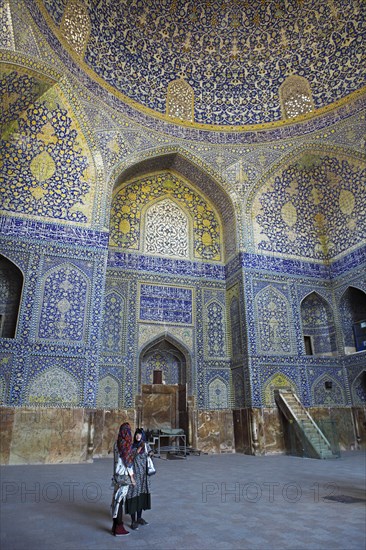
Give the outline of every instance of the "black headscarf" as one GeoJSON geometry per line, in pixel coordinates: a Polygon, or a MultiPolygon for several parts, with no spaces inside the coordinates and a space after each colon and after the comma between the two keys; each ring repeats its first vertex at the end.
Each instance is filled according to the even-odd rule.
{"type": "Polygon", "coordinates": [[[144,447],[146,440],[146,435],[143,429],[142,428],[138,428],[135,430],[134,437],[132,447],[134,449],[138,451],[136,452],[141,452],[141,451],[144,447]],[[137,434],[141,434],[141,436],[142,436],[140,441],[137,440],[136,437],[137,434]]]}

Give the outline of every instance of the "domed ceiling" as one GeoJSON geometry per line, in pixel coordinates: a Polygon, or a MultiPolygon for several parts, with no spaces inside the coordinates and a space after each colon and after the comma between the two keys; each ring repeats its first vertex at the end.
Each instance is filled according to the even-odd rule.
{"type": "Polygon", "coordinates": [[[363,0],[82,0],[37,0],[53,32],[90,75],[122,99],[152,115],[166,117],[168,84],[181,78],[192,88],[193,123],[215,125],[265,125],[279,122],[283,116],[279,91],[286,78],[292,75],[303,77],[308,83],[312,111],[326,108],[345,101],[366,84],[365,62],[366,5],[363,0]],[[86,37],[81,51],[75,51],[75,43],[80,43],[80,36],[86,37]]]}

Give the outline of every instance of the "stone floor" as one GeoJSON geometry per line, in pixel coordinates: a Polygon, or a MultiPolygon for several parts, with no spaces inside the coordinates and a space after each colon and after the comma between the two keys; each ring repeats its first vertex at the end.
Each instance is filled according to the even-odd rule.
{"type": "MultiPolygon", "coordinates": [[[[150,524],[122,537],[113,537],[111,533],[110,504],[112,491],[110,485],[112,458],[99,459],[89,464],[74,464],[19,466],[2,466],[1,472],[1,550],[59,550],[156,549],[160,550],[187,549],[274,549],[360,550],[366,547],[365,454],[359,451],[341,454],[341,458],[332,460],[314,460],[280,455],[256,457],[237,454],[189,456],[185,459],[155,459],[157,474],[152,480],[152,509],[143,515],[150,524]]],[[[127,528],[131,521],[126,517],[127,528]]]]}

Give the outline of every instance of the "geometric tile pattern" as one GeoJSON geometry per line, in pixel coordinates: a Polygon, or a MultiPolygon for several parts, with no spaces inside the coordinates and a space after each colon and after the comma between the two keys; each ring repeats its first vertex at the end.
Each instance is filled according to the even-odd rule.
{"type": "MultiPolygon", "coordinates": [[[[181,78],[192,88],[194,95],[194,119],[197,123],[229,125],[268,123],[281,119],[278,91],[287,74],[297,74],[309,81],[315,107],[322,107],[345,97],[365,84],[362,57],[365,31],[362,22],[365,18],[364,6],[344,0],[324,2],[317,0],[300,4],[292,0],[280,5],[275,0],[259,3],[215,1],[197,4],[194,0],[175,0],[171,2],[157,2],[138,10],[134,2],[97,3],[85,0],[90,21],[78,24],[81,35],[90,33],[83,63],[84,72],[93,72],[93,78],[145,108],[164,114],[166,109],[167,88],[171,81],[181,78]],[[118,34],[115,31],[115,21],[119,22],[118,34]],[[341,63],[347,58],[348,64],[341,63]]],[[[62,17],[67,9],[64,0],[43,0],[42,10],[54,32],[62,39],[62,17]]],[[[33,0],[30,7],[37,10],[33,0]]],[[[64,40],[63,47],[69,48],[64,40]]]]}
{"type": "Polygon", "coordinates": [[[222,255],[220,247],[221,232],[216,213],[206,200],[196,192],[180,178],[170,173],[149,176],[129,184],[118,191],[113,198],[110,228],[110,245],[127,250],[141,250],[143,235],[145,243],[145,251],[154,251],[158,248],[168,252],[168,256],[173,255],[174,251],[177,256],[188,256],[187,244],[184,244],[184,236],[188,235],[188,220],[185,212],[190,212],[189,224],[192,228],[189,232],[192,236],[194,256],[201,259],[212,260],[220,260],[222,255]],[[153,233],[151,227],[157,216],[157,233],[153,233]],[[170,197],[177,197],[173,203],[170,197]],[[182,229],[177,233],[177,228],[182,229]]]}
{"type": "Polygon", "coordinates": [[[69,264],[63,264],[46,273],[43,277],[41,282],[43,298],[37,333],[38,339],[70,341],[79,342],[84,339],[85,323],[85,314],[88,302],[89,288],[89,284],[85,275],[77,268],[69,264]]]}
{"type": "MultiPolygon", "coordinates": [[[[348,403],[341,357],[305,356],[303,349],[299,296],[307,295],[310,286],[322,293],[323,280],[284,272],[271,275],[271,285],[265,277],[254,293],[246,282],[246,314],[239,300],[240,312],[235,314],[230,323],[237,324],[237,318],[242,319],[240,329],[248,335],[248,349],[243,336],[244,358],[249,353],[248,374],[245,368],[245,360],[235,356],[242,364],[233,371],[234,393],[231,397],[230,365],[224,346],[226,327],[222,307],[225,303],[225,294],[219,288],[223,283],[222,279],[208,281],[202,278],[163,272],[160,267],[151,273],[151,266],[142,264],[133,270],[111,269],[107,289],[101,284],[93,285],[77,266],[74,258],[44,269],[43,279],[38,281],[36,288],[54,289],[44,306],[48,290],[42,295],[43,312],[48,311],[55,328],[52,335],[48,331],[46,322],[40,325],[39,334],[48,338],[38,338],[37,348],[40,354],[28,361],[27,357],[33,349],[32,339],[28,339],[26,317],[21,317],[22,328],[22,343],[10,340],[6,344],[9,357],[16,357],[16,368],[11,368],[11,361],[1,365],[2,372],[7,373],[5,394],[10,403],[24,404],[30,402],[65,406],[76,400],[85,406],[103,400],[110,407],[118,401],[118,406],[131,406],[137,387],[138,358],[135,353],[136,331],[136,309],[138,302],[138,281],[145,281],[141,287],[173,292],[175,302],[184,290],[190,293],[190,318],[194,320],[194,350],[190,351],[193,362],[191,388],[200,408],[229,407],[235,394],[235,406],[264,406],[266,389],[276,375],[283,375],[295,386],[304,403],[310,406],[316,400],[331,406],[348,403]],[[60,337],[60,330],[70,339],[73,333],[78,338],[89,331],[93,338],[99,327],[90,321],[97,317],[82,313],[93,287],[105,301],[105,318],[102,324],[99,375],[103,382],[88,386],[89,375],[93,381],[93,363],[98,366],[98,355],[90,356],[85,339],[69,341],[60,337]],[[291,352],[277,351],[275,355],[265,346],[259,357],[255,351],[259,343],[257,336],[262,318],[266,318],[267,309],[273,301],[277,306],[278,329],[286,334],[285,345],[290,347],[291,352]],[[253,299],[259,296],[262,301],[263,314],[253,317],[253,299]],[[333,381],[332,390],[325,389],[324,381],[333,381]],[[71,349],[81,357],[70,356],[71,349]],[[59,340],[57,351],[54,346],[55,338],[59,340]],[[54,394],[55,379],[59,390],[54,394]],[[69,323],[66,316],[74,312],[69,323]],[[222,356],[217,357],[217,344],[222,356]],[[214,307],[214,315],[210,314],[210,306],[214,307]],[[204,349],[212,350],[206,357],[204,349]],[[92,390],[89,402],[88,387],[92,390]],[[39,379],[47,371],[53,371],[39,379]],[[290,290],[284,294],[283,287],[290,290]]],[[[350,384],[359,375],[363,367],[359,353],[347,358],[350,384]]],[[[37,279],[37,270],[30,265],[32,276],[27,278],[27,285],[24,290],[25,306],[33,307],[32,288],[37,279]]],[[[327,330],[331,306],[327,303],[327,316],[322,309],[316,308],[314,315],[307,310],[307,318],[325,320],[327,330]]],[[[169,329],[173,334],[179,326],[178,311],[169,309],[169,329]]],[[[153,323],[160,328],[155,334],[163,334],[166,327],[164,317],[154,317],[153,323]]],[[[186,337],[181,328],[177,338],[187,350],[186,337]]],[[[7,257],[16,259],[14,250],[5,245],[7,257]]],[[[352,393],[362,400],[361,385],[352,393]]],[[[238,275],[246,270],[238,263],[238,275]]],[[[268,326],[274,317],[269,309],[268,326]]],[[[167,379],[176,380],[170,369],[167,379]]],[[[161,297],[153,295],[160,300],[155,309],[159,311],[161,297]]],[[[150,320],[146,319],[143,324],[148,328],[150,320]]]]}
{"type": "Polygon", "coordinates": [[[80,223],[90,222],[93,207],[95,173],[88,145],[72,114],[60,89],[52,87],[42,94],[42,99],[31,103],[42,90],[42,85],[30,77],[13,71],[5,72],[0,82],[0,94],[7,99],[6,125],[3,129],[0,142],[2,150],[6,152],[0,171],[1,201],[2,210],[16,215],[39,216],[46,220],[51,218],[80,223]]]}
{"type": "Polygon", "coordinates": [[[208,394],[209,395],[208,404],[210,409],[216,409],[227,408],[229,407],[228,400],[228,393],[227,384],[218,377],[214,379],[209,383],[208,394]]]}
{"type": "Polygon", "coordinates": [[[257,344],[258,350],[262,353],[291,353],[290,323],[289,320],[289,304],[284,295],[275,288],[271,286],[267,286],[260,291],[255,297],[256,314],[259,331],[257,344]]]}
{"type": "MultiPolygon", "coordinates": [[[[37,402],[46,406],[133,407],[139,387],[139,352],[164,337],[191,361],[186,374],[188,387],[200,409],[235,407],[262,407],[271,402],[273,387],[283,384],[293,386],[305,405],[346,406],[365,403],[364,364],[365,352],[332,356],[344,336],[349,344],[350,325],[358,310],[346,294],[349,285],[366,293],[366,247],[361,247],[365,220],[363,139],[365,115],[363,97],[323,115],[294,124],[276,124],[267,131],[242,131],[229,127],[223,131],[168,122],[137,110],[100,86],[87,72],[77,71],[83,85],[76,84],[70,75],[78,66],[65,50],[59,58],[42,42],[45,64],[30,58],[36,44],[25,54],[1,50],[0,58],[8,62],[1,76],[6,122],[0,134],[5,157],[1,166],[6,214],[0,221],[2,251],[24,274],[16,338],[1,338],[0,380],[5,401],[15,407],[37,402]],[[147,191],[149,176],[132,179],[118,190],[127,191],[111,224],[118,234],[120,248],[108,245],[111,190],[122,169],[133,169],[135,162],[153,163],[155,181],[147,191]],[[146,249],[146,213],[171,234],[164,249],[157,246],[161,235],[150,231],[154,244],[146,249]],[[305,355],[302,323],[319,339],[327,342],[323,354],[305,355]],[[174,169],[169,175],[157,161],[160,155],[176,154],[174,169]],[[94,94],[99,94],[111,108],[106,116],[94,94]],[[169,211],[169,220],[162,215],[161,199],[169,211]],[[94,113],[98,114],[95,124],[85,124],[85,112],[92,122],[94,113]],[[138,239],[128,248],[125,236],[138,239]],[[180,246],[178,258],[173,255],[175,243],[180,246]],[[141,298],[147,288],[142,317],[141,298]],[[177,226],[185,234],[174,236],[177,226]],[[98,174],[99,195],[94,191],[98,174]],[[230,261],[224,266],[225,251],[230,261]]],[[[277,84],[289,74],[282,64],[289,56],[283,46],[298,33],[312,32],[310,14],[319,14],[328,35],[322,40],[319,59],[307,42],[300,46],[303,76],[310,83],[315,109],[360,86],[359,56],[362,27],[350,27],[347,37],[333,30],[344,23],[333,15],[334,2],[297,7],[304,16],[291,36],[280,36],[281,54],[274,53],[281,74],[277,83],[262,74],[264,61],[257,31],[250,35],[251,62],[247,70],[256,80],[242,79],[235,89],[241,97],[250,98],[249,85],[262,95],[241,108],[241,118],[227,108],[218,80],[216,97],[200,103],[193,74],[188,77],[195,92],[195,119],[201,121],[252,121],[256,124],[279,116],[277,84]],[[315,86],[310,65],[320,62],[339,84],[338,88],[323,83],[315,86]],[[336,57],[328,52],[337,41],[337,50],[349,54],[348,78],[337,76],[336,57]],[[272,114],[261,108],[271,104],[272,114]]],[[[223,44],[216,63],[234,72],[245,32],[235,29],[235,18],[221,18],[221,24],[232,28],[230,44],[223,44]]],[[[290,14],[291,2],[281,7],[270,2],[258,8],[255,28],[266,32],[265,9],[274,16],[274,29],[280,30],[280,19],[290,14]]],[[[185,32],[176,43],[192,52],[217,39],[216,31],[195,45],[185,32]]],[[[52,47],[60,48],[44,25],[34,1],[26,3],[52,47]]],[[[255,5],[239,10],[239,2],[225,3],[229,14],[253,14],[253,19],[242,25],[253,28],[255,5]]],[[[165,93],[158,86],[148,98],[158,112],[165,112],[165,93]]],[[[66,2],[47,2],[52,7],[55,24],[61,24],[66,2]]],[[[166,368],[167,380],[182,380],[183,374],[176,363],[166,368]]],[[[223,3],[214,2],[201,8],[213,17],[223,13],[223,3]]],[[[171,2],[173,8],[195,17],[192,3],[171,2]]],[[[87,0],[83,4],[93,27],[96,5],[87,0]]],[[[354,6],[340,0],[344,15],[353,20],[354,6]]],[[[111,7],[132,13],[136,2],[111,7]]],[[[139,94],[146,83],[135,79],[134,93],[139,94]]],[[[165,24],[163,18],[151,22],[151,29],[165,24]]],[[[92,55],[93,32],[86,53],[92,55]]],[[[25,4],[14,0],[18,13],[25,4]]],[[[197,18],[198,30],[208,23],[197,18]]],[[[207,61],[203,70],[212,71],[207,61]]]]}
{"type": "Polygon", "coordinates": [[[51,368],[46,371],[36,376],[29,385],[27,393],[27,405],[33,406],[38,405],[42,406],[46,405],[54,407],[57,406],[67,406],[69,407],[78,406],[80,402],[80,382],[60,368],[51,368]]]}
{"type": "Polygon", "coordinates": [[[102,319],[101,338],[101,342],[102,352],[115,353],[122,353],[125,346],[125,318],[126,312],[125,301],[119,292],[111,291],[105,295],[102,319]]]}
{"type": "Polygon", "coordinates": [[[303,334],[311,337],[313,352],[315,354],[331,353],[336,351],[335,331],[332,311],[330,305],[318,295],[315,293],[311,293],[301,302],[301,318],[303,334]]]}
{"type": "Polygon", "coordinates": [[[312,388],[313,404],[315,405],[332,406],[336,405],[341,406],[345,405],[345,397],[343,389],[338,381],[328,374],[323,374],[313,383],[312,388]]]}
{"type": "Polygon", "coordinates": [[[191,289],[142,284],[140,288],[140,321],[159,321],[163,323],[167,322],[192,324],[193,318],[193,298],[191,289]]]}
{"type": "Polygon", "coordinates": [[[268,181],[259,191],[252,205],[251,218],[255,218],[254,231],[254,244],[258,252],[276,252],[291,256],[299,256],[321,260],[328,260],[362,243],[366,232],[366,189],[364,183],[366,176],[365,162],[339,155],[320,155],[314,152],[308,152],[296,160],[268,181]]]}

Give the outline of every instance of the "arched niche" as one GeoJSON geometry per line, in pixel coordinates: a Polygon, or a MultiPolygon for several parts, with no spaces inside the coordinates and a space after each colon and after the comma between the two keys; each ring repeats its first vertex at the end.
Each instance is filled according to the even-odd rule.
{"type": "Polygon", "coordinates": [[[69,0],[67,4],[61,21],[60,30],[64,39],[66,40],[69,45],[79,56],[83,57],[87,46],[88,40],[91,30],[91,26],[90,17],[87,9],[83,2],[79,0],[69,0]]]}
{"type": "MultiPolygon", "coordinates": [[[[170,171],[182,177],[201,194],[208,199],[216,210],[222,223],[225,261],[234,256],[238,251],[238,240],[236,214],[232,200],[224,189],[223,182],[222,184],[213,176],[209,172],[199,159],[192,159],[180,151],[168,151],[165,153],[158,153],[153,150],[150,152],[145,153],[146,158],[136,158],[135,161],[131,160],[129,164],[116,169],[111,178],[114,178],[113,193],[127,182],[139,178],[143,177],[148,174],[166,171],[170,171]]],[[[112,194],[109,200],[112,201],[112,194]]]]}
{"type": "Polygon", "coordinates": [[[258,323],[258,348],[261,353],[266,353],[270,354],[275,353],[288,354],[292,353],[293,349],[290,324],[291,316],[290,304],[285,295],[272,285],[268,285],[257,293],[254,301],[256,316],[258,323]]]}
{"type": "Polygon", "coordinates": [[[0,337],[5,338],[15,338],[20,303],[23,284],[23,275],[20,269],[11,261],[4,256],[0,254],[0,337]]]}
{"type": "Polygon", "coordinates": [[[182,77],[168,83],[166,107],[166,114],[173,118],[177,118],[181,120],[194,121],[194,92],[191,86],[182,77]]]}
{"type": "Polygon", "coordinates": [[[86,325],[85,321],[89,305],[90,281],[86,274],[78,267],[70,262],[64,262],[44,273],[40,281],[41,297],[37,330],[37,338],[45,340],[67,340],[71,342],[84,341],[86,330],[86,325]]]}
{"type": "Polygon", "coordinates": [[[316,379],[312,385],[311,389],[312,397],[312,401],[315,406],[319,405],[332,406],[343,406],[345,403],[345,397],[344,392],[339,382],[334,378],[328,374],[323,374],[316,379]]]}
{"type": "Polygon", "coordinates": [[[228,386],[227,382],[220,377],[221,376],[217,376],[209,382],[208,387],[208,397],[209,409],[225,409],[229,408],[229,395],[228,386]]]}
{"type": "Polygon", "coordinates": [[[217,300],[212,300],[205,305],[205,345],[207,357],[216,358],[225,357],[227,353],[226,334],[226,311],[222,303],[217,300]]]}
{"type": "Polygon", "coordinates": [[[327,301],[316,292],[312,292],[305,297],[301,303],[301,320],[304,345],[304,350],[306,355],[336,355],[337,352],[335,328],[333,314],[331,307],[327,301]]]}
{"type": "Polygon", "coordinates": [[[181,428],[187,435],[189,430],[188,411],[188,395],[191,391],[191,360],[188,350],[171,335],[164,333],[145,345],[140,353],[139,364],[139,374],[141,395],[136,401],[140,403],[139,420],[146,429],[172,429],[181,428]]]}
{"type": "Polygon", "coordinates": [[[171,336],[164,334],[155,339],[151,342],[144,346],[140,353],[139,376],[139,385],[159,383],[156,380],[161,380],[161,384],[180,384],[184,385],[190,383],[190,365],[189,354],[179,342],[171,336]],[[154,373],[155,371],[155,381],[154,380],[154,373]]]}
{"type": "Polygon", "coordinates": [[[126,301],[124,296],[119,292],[111,290],[105,294],[102,314],[101,331],[101,348],[104,353],[123,353],[125,349],[126,313],[126,301]]]}
{"type": "Polygon", "coordinates": [[[120,384],[117,379],[110,375],[107,375],[99,379],[98,387],[97,400],[97,408],[104,409],[119,409],[120,393],[120,384]]]}
{"type": "Polygon", "coordinates": [[[344,348],[346,354],[353,353],[366,350],[366,293],[355,287],[351,286],[347,288],[342,297],[339,306],[341,322],[343,334],[344,348]]]}
{"type": "Polygon", "coordinates": [[[354,405],[364,407],[366,402],[366,370],[362,370],[357,376],[354,380],[351,387],[352,397],[352,401],[354,405]]]}
{"type": "Polygon", "coordinates": [[[177,202],[168,197],[165,197],[148,204],[142,215],[144,219],[144,228],[142,238],[142,249],[144,253],[151,254],[173,256],[187,259],[193,257],[192,251],[193,247],[193,222],[188,214],[180,206],[177,202]]]}
{"type": "Polygon", "coordinates": [[[74,376],[64,369],[57,367],[48,369],[34,377],[31,381],[27,390],[27,405],[71,407],[79,406],[81,401],[82,389],[80,381],[74,376]]]}
{"type": "Polygon", "coordinates": [[[365,157],[346,148],[309,143],[296,148],[277,163],[273,163],[248,191],[244,212],[244,222],[246,226],[245,245],[247,251],[262,254],[272,254],[282,256],[311,259],[323,263],[336,258],[350,250],[364,246],[365,226],[364,211],[357,205],[364,204],[366,195],[365,186],[359,183],[360,174],[365,170],[365,157]]]}
{"type": "Polygon", "coordinates": [[[275,407],[276,405],[274,391],[280,389],[288,389],[298,394],[297,386],[289,377],[282,373],[278,372],[269,378],[264,385],[262,393],[262,398],[263,402],[266,407],[275,407]]]}
{"type": "Polygon", "coordinates": [[[279,92],[282,117],[288,119],[311,112],[314,108],[314,107],[310,85],[306,78],[296,75],[289,75],[280,87],[279,92]]]}
{"type": "Polygon", "coordinates": [[[221,219],[212,202],[183,177],[173,171],[160,171],[130,180],[116,190],[111,207],[109,244],[111,248],[130,253],[145,253],[149,255],[161,256],[172,259],[185,257],[186,259],[218,262],[223,261],[224,252],[221,219]]]}
{"type": "Polygon", "coordinates": [[[95,143],[90,139],[91,129],[84,111],[65,76],[38,60],[37,64],[24,54],[21,63],[9,63],[1,66],[1,94],[4,98],[3,103],[1,138],[8,155],[3,155],[0,170],[1,176],[7,181],[11,173],[11,184],[5,185],[0,195],[0,209],[11,216],[29,218],[41,218],[45,221],[52,221],[90,225],[94,222],[100,224],[101,209],[95,206],[101,199],[101,181],[96,170],[95,160],[101,157],[95,143]]]}

